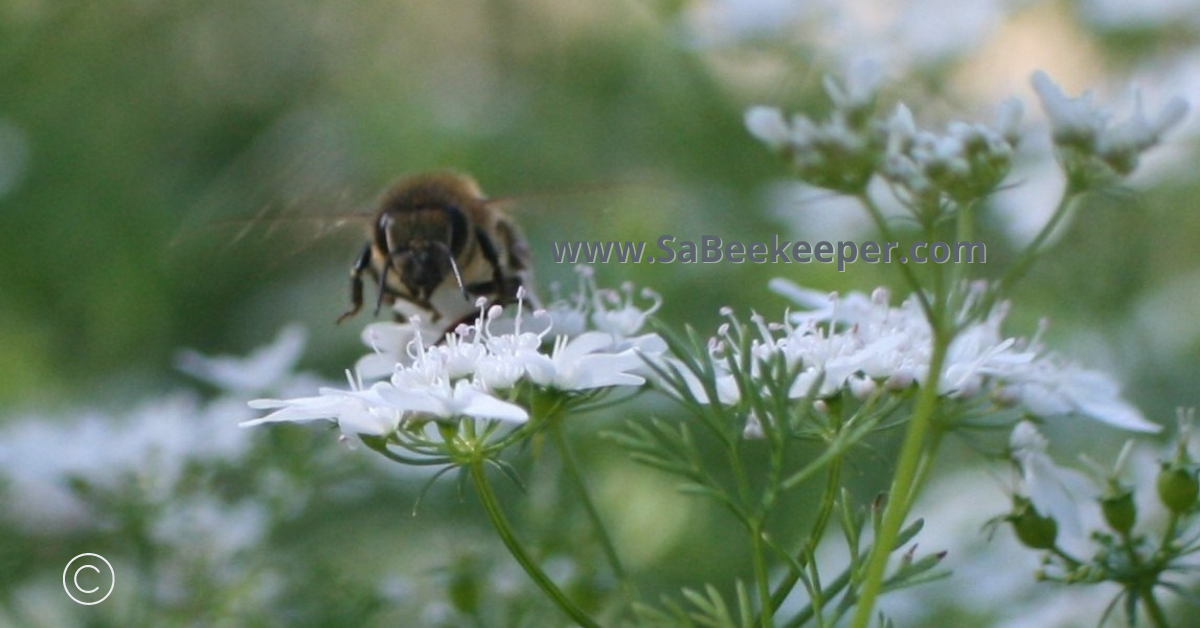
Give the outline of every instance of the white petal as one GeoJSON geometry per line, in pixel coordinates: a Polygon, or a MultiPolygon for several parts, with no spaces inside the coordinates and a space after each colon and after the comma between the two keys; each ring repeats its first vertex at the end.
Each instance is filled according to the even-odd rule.
{"type": "Polygon", "coordinates": [[[528,420],[528,414],[526,410],[514,404],[500,400],[488,394],[473,388],[456,389],[456,403],[460,414],[480,418],[494,419],[512,422],[524,422],[528,420]]]}
{"type": "Polygon", "coordinates": [[[780,150],[789,144],[790,130],[782,112],[777,108],[761,106],[755,106],[750,108],[745,112],[744,119],[747,129],[752,136],[776,150],[780,150]]]}

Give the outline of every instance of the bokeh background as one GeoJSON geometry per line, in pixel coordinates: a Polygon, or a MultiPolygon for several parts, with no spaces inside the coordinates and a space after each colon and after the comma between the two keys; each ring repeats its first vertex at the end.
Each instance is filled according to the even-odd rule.
{"type": "MultiPolygon", "coordinates": [[[[991,277],[1050,213],[1059,187],[1028,76],[1043,68],[1072,94],[1091,87],[1123,116],[1133,109],[1129,85],[1137,83],[1151,112],[1175,94],[1200,104],[1200,7],[1186,0],[1041,2],[701,0],[509,0],[422,2],[291,0],[178,2],[4,0],[0,2],[0,435],[0,469],[15,477],[42,463],[48,486],[85,467],[118,479],[60,518],[37,505],[38,492],[6,491],[0,554],[0,623],[48,626],[46,616],[87,625],[208,625],[199,600],[150,588],[159,610],[137,613],[137,596],[83,619],[53,594],[57,567],[91,541],[142,568],[186,546],[165,540],[234,527],[224,505],[177,516],[188,524],[153,534],[128,523],[152,501],[129,486],[147,469],[137,450],[106,467],[68,464],[129,445],[128,427],[141,421],[200,440],[219,438],[195,426],[236,424],[242,410],[213,404],[230,399],[174,368],[182,347],[210,354],[244,354],[269,342],[291,321],[309,330],[301,368],[332,381],[363,351],[357,336],[368,316],[334,326],[347,301],[346,273],[363,237],[358,225],[325,233],[327,218],[369,212],[373,198],[401,174],[439,167],[471,172],[492,195],[511,197],[532,246],[540,285],[575,282],[571,268],[551,262],[551,241],[693,239],[704,233],[748,242],[779,235],[815,241],[873,237],[857,210],[788,181],[786,168],[745,133],[741,112],[756,103],[822,114],[821,79],[860,58],[875,58],[888,78],[882,106],[903,100],[931,127],[956,119],[989,121],[999,100],[1012,94],[1025,101],[1030,138],[1007,190],[988,207],[983,226],[991,277]],[[204,424],[154,418],[188,410],[207,417],[204,424]],[[184,390],[186,409],[154,403],[184,390]]],[[[180,473],[182,492],[250,502],[262,476],[314,479],[286,521],[234,543],[238,575],[275,570],[253,584],[206,575],[230,625],[351,625],[416,617],[414,597],[498,562],[472,499],[458,500],[451,481],[433,488],[416,520],[409,515],[421,482],[336,445],[327,431],[283,428],[240,451],[251,462],[180,473]],[[266,587],[275,602],[251,616],[227,599],[266,587]],[[280,472],[281,459],[303,468],[280,472]]],[[[1127,394],[1153,419],[1170,424],[1176,407],[1200,404],[1200,172],[1197,168],[1197,115],[1150,156],[1128,189],[1090,196],[1015,298],[1010,333],[1027,336],[1047,317],[1047,343],[1125,381],[1127,394]]],[[[662,319],[709,333],[724,305],[776,315],[786,305],[765,286],[776,275],[828,290],[899,286],[897,269],[859,264],[840,274],[833,266],[607,264],[595,268],[602,285],[630,281],[663,294],[662,319]]],[[[638,567],[664,591],[742,558],[715,552],[702,563],[683,549],[731,526],[673,493],[669,481],[629,464],[598,442],[589,452],[602,498],[621,505],[617,534],[648,557],[638,567]]],[[[1070,442],[1111,452],[1123,436],[1069,421],[1047,427],[1070,442]]],[[[868,488],[876,473],[866,464],[857,471],[868,488]]],[[[971,465],[970,447],[948,457],[971,465]]],[[[883,449],[865,459],[887,464],[883,449]]]]}

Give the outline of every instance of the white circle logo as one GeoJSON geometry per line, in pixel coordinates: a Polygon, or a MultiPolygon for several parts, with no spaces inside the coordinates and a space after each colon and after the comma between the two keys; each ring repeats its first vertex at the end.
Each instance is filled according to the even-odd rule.
{"type": "Polygon", "coordinates": [[[81,605],[93,605],[104,601],[111,593],[115,585],[115,572],[109,562],[100,555],[92,553],[85,553],[76,556],[70,560],[63,572],[63,583],[64,589],[72,600],[81,605]],[[101,598],[90,601],[84,601],[72,593],[72,588],[85,599],[94,598],[102,588],[104,581],[108,581],[108,588],[101,598]],[[102,569],[97,566],[101,561],[107,569],[102,569]],[[106,570],[108,575],[103,575],[106,570]]]}

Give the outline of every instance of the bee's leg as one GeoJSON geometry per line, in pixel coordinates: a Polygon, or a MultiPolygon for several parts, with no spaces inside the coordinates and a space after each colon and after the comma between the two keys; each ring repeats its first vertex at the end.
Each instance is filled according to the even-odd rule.
{"type": "Polygon", "coordinates": [[[389,271],[393,266],[390,254],[385,260],[382,270],[378,275],[378,291],[377,300],[374,311],[374,315],[377,316],[384,302],[386,291],[386,279],[389,271]]]}
{"type": "Polygon", "coordinates": [[[338,324],[351,317],[357,314],[361,309],[363,301],[363,285],[362,274],[369,268],[371,259],[371,246],[368,242],[354,264],[351,269],[351,309],[342,314],[337,320],[338,324]]]}
{"type": "Polygon", "coordinates": [[[530,250],[527,242],[513,223],[507,220],[501,220],[495,225],[498,236],[508,252],[507,266],[511,275],[506,279],[511,291],[511,298],[515,298],[519,287],[523,287],[525,304],[536,310],[541,307],[533,286],[533,275],[530,250]]]}
{"type": "Polygon", "coordinates": [[[510,301],[514,295],[509,294],[506,278],[503,273],[497,249],[490,236],[482,228],[476,228],[476,238],[479,243],[485,258],[492,267],[492,283],[500,301],[510,301]]]}

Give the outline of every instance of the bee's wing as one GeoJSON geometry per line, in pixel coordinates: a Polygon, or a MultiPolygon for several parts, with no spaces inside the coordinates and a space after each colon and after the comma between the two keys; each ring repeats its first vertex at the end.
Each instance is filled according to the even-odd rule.
{"type": "Polygon", "coordinates": [[[272,260],[257,267],[261,269],[280,264],[316,247],[339,246],[348,261],[356,248],[347,242],[362,241],[374,197],[362,191],[367,187],[356,183],[349,145],[335,121],[311,112],[297,112],[286,116],[255,138],[247,148],[199,190],[192,205],[184,208],[163,253],[168,267],[183,263],[203,263],[228,258],[272,260]]]}

